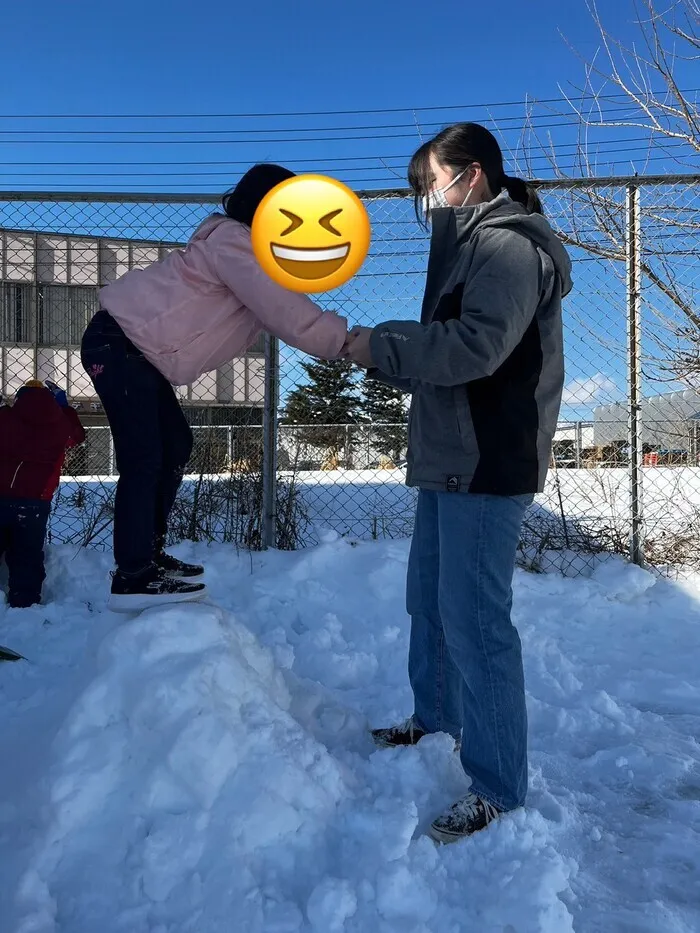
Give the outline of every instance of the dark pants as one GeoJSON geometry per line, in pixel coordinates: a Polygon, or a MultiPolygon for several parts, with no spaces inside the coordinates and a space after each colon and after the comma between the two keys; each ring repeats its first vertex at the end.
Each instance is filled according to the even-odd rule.
{"type": "Polygon", "coordinates": [[[101,401],[111,429],[119,474],[115,504],[114,527],[114,556],[118,571],[136,575],[148,568],[165,543],[168,518],[192,450],[193,436],[171,385],[128,339],[114,319],[106,311],[100,310],[88,325],[82,341],[81,359],[101,401]]]}
{"type": "Polygon", "coordinates": [[[43,500],[0,497],[0,560],[4,556],[9,574],[8,601],[11,607],[24,608],[40,602],[43,583],[45,579],[44,554],[44,544],[51,503],[43,500]]]}

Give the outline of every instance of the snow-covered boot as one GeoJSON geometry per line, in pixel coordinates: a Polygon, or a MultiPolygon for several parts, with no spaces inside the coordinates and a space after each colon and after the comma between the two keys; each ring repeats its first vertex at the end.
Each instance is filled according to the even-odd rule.
{"type": "MultiPolygon", "coordinates": [[[[417,725],[413,717],[410,717],[402,723],[389,727],[372,730],[372,736],[376,745],[381,748],[389,748],[416,745],[427,733],[417,725]]],[[[457,738],[454,749],[459,750],[461,742],[457,738]]]]}
{"type": "Polygon", "coordinates": [[[458,841],[471,835],[487,827],[490,823],[501,815],[501,811],[493,805],[474,794],[470,793],[459,800],[431,824],[429,835],[437,842],[446,844],[458,841]]]}

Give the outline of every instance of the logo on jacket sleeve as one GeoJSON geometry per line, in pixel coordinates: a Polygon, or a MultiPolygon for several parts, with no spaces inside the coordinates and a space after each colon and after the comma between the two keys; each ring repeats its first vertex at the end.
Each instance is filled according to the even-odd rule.
{"type": "Polygon", "coordinates": [[[461,477],[456,475],[452,475],[447,477],[446,482],[446,492],[459,492],[461,488],[461,477]]]}

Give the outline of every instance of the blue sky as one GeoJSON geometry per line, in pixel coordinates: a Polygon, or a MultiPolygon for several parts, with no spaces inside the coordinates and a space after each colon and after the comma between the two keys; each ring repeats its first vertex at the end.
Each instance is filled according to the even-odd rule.
{"type": "MultiPolygon", "coordinates": [[[[576,76],[580,69],[556,32],[564,27],[579,48],[591,50],[595,35],[583,3],[557,0],[503,0],[498,5],[445,1],[438,5],[408,0],[397,2],[358,0],[352,4],[270,0],[265,3],[179,0],[142,2],[123,0],[119,5],[37,0],[30,4],[9,4],[3,12],[3,31],[6,37],[5,64],[12,56],[22,76],[5,99],[6,112],[232,112],[419,107],[451,102],[521,99],[525,92],[552,97],[558,80],[576,76]]],[[[612,0],[600,4],[613,27],[623,30],[629,6],[612,0]]]]}
{"type": "MultiPolygon", "coordinates": [[[[36,0],[30,4],[12,3],[3,11],[4,69],[18,78],[4,83],[1,114],[156,114],[156,119],[2,119],[2,187],[90,187],[94,189],[185,190],[212,193],[228,186],[251,161],[262,160],[293,161],[299,168],[317,168],[362,188],[390,178],[403,182],[406,162],[418,139],[413,113],[305,117],[169,118],[164,115],[234,114],[417,108],[416,120],[426,134],[455,119],[499,117],[506,142],[516,139],[523,107],[485,108],[485,104],[559,97],[559,86],[579,83],[584,67],[559,33],[561,29],[580,53],[591,56],[599,43],[584,0],[504,0],[498,5],[447,1],[435,6],[415,0],[339,3],[268,1],[264,4],[182,0],[105,4],[36,0]],[[126,131],[90,144],[83,131],[126,131]],[[77,143],[56,135],[48,131],[75,131],[77,143]],[[444,105],[468,105],[469,109],[420,111],[444,105]],[[332,159],[357,157],[359,162],[341,166],[332,159]]],[[[602,0],[600,7],[612,32],[624,38],[632,35],[630,0],[602,0]]],[[[554,126],[554,140],[564,147],[571,144],[571,132],[554,126]]],[[[619,171],[630,166],[626,152],[615,154],[619,171]]],[[[535,165],[544,174],[547,165],[541,158],[535,165]]],[[[569,163],[571,150],[563,148],[562,159],[569,163]]]]}
{"type": "MultiPolygon", "coordinates": [[[[500,4],[420,3],[416,0],[340,3],[267,0],[266,4],[180,1],[107,4],[36,0],[30,4],[13,3],[3,10],[4,80],[0,101],[0,189],[183,192],[214,196],[232,184],[251,162],[269,160],[286,163],[298,171],[322,171],[360,190],[390,184],[404,187],[407,160],[420,141],[448,123],[467,118],[498,125],[506,156],[520,136],[525,98],[549,99],[582,82],[583,64],[559,32],[584,56],[593,57],[600,41],[583,0],[502,0],[500,4]],[[318,111],[357,111],[332,116],[318,111]],[[90,119],[65,114],[95,114],[90,119]]],[[[589,417],[593,402],[618,396],[624,384],[624,302],[617,283],[601,289],[601,278],[615,278],[596,261],[583,261],[575,269],[576,290],[570,302],[567,329],[569,382],[578,385],[581,403],[567,407],[570,417],[589,417]]],[[[354,321],[370,324],[389,317],[413,317],[419,312],[423,259],[412,254],[421,243],[402,244],[402,237],[418,235],[402,208],[373,208],[374,244],[370,259],[354,282],[321,300],[347,311],[354,321]],[[386,251],[402,254],[389,263],[386,251]]],[[[634,133],[610,129],[600,134],[604,173],[664,170],[663,159],[644,165],[644,145],[634,133]]],[[[537,111],[542,131],[551,133],[564,167],[571,165],[575,135],[569,121],[544,107],[537,111]]],[[[599,8],[611,33],[625,41],[634,35],[631,0],[600,0],[599,8]]],[[[105,232],[115,211],[100,207],[82,232],[105,232]]],[[[69,229],[66,215],[42,210],[40,225],[69,229]]],[[[167,239],[187,237],[184,225],[171,224],[167,239]]],[[[551,174],[542,156],[533,162],[534,175],[551,174]]],[[[0,225],[21,226],[6,219],[17,213],[0,207],[0,225]]],[[[153,220],[151,236],[165,236],[153,220]]]]}

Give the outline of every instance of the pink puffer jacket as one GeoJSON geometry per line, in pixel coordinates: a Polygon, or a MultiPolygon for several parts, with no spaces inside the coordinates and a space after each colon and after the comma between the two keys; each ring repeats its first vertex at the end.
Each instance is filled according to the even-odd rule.
{"type": "Polygon", "coordinates": [[[333,312],[324,311],[305,295],[287,290],[275,283],[259,266],[252,249],[250,232],[247,227],[221,214],[214,214],[200,225],[184,249],[174,251],[146,269],[130,271],[100,291],[100,304],[113,316],[127,336],[152,364],[174,385],[186,385],[245,352],[263,329],[286,343],[313,356],[332,359],[339,355],[347,334],[347,321],[333,312]]]}

